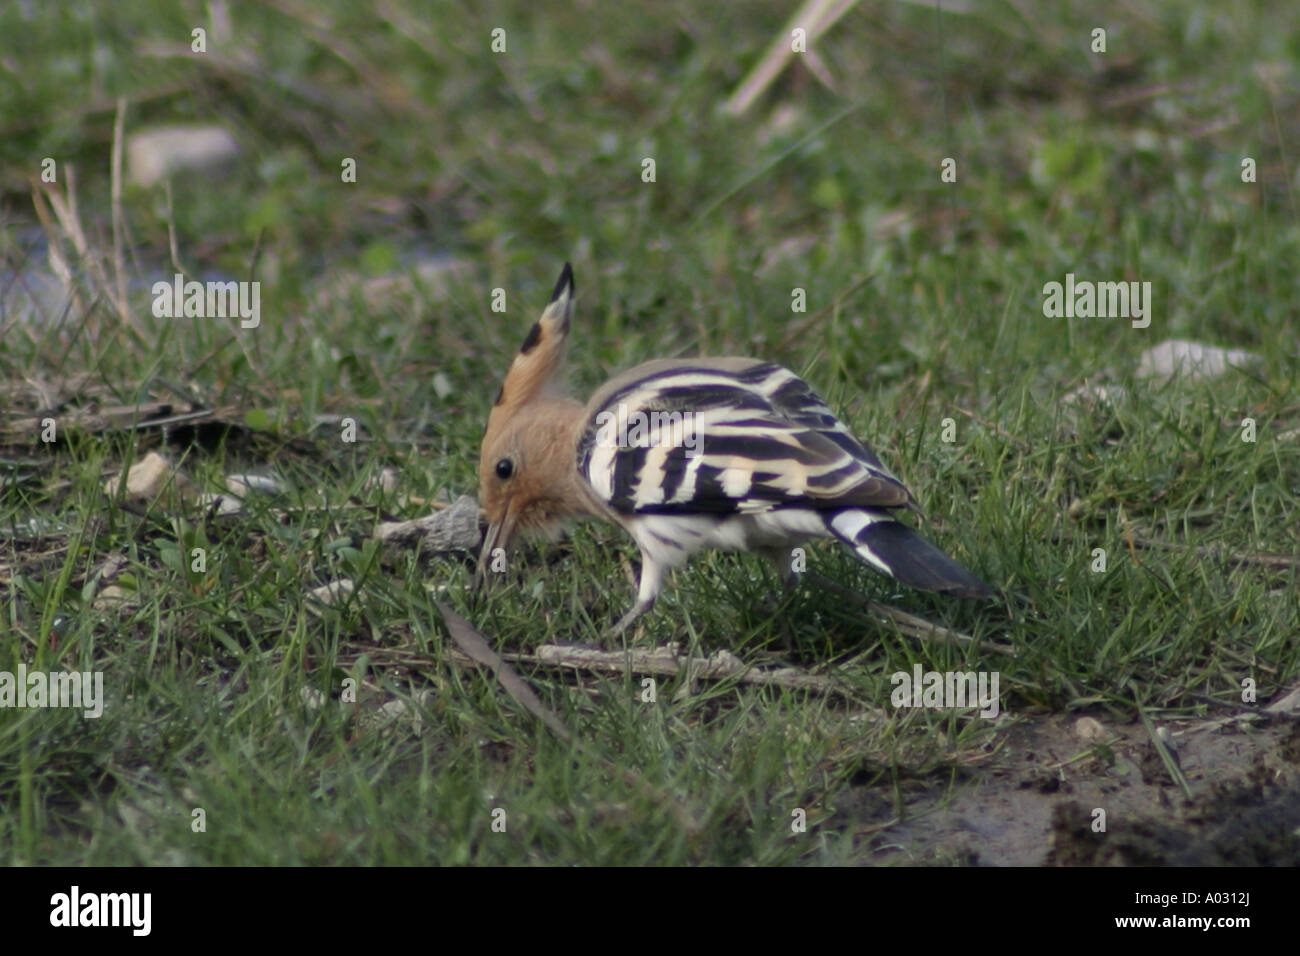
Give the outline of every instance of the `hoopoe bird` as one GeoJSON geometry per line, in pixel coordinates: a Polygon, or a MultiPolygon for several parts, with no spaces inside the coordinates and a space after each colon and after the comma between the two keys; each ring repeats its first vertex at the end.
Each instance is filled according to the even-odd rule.
{"type": "Polygon", "coordinates": [[[634,537],[642,556],[636,602],[608,633],[617,635],[652,608],[667,572],[704,548],[757,550],[776,561],[787,583],[792,579],[790,548],[810,538],[840,540],[873,569],[913,587],[962,598],[990,598],[993,593],[980,579],[895,517],[900,510],[917,508],[910,492],[796,374],[776,364],[739,357],[654,360],[621,373],[599,388],[585,405],[561,392],[559,382],[576,291],[571,268],[566,262],[547,308],[529,331],[502,384],[484,431],[479,464],[480,504],[489,519],[475,579],[480,582],[522,532],[554,532],[567,519],[592,515],[618,524],[634,537]]]}

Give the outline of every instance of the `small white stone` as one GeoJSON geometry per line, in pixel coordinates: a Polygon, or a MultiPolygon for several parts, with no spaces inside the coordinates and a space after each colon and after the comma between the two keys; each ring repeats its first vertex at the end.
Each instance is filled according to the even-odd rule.
{"type": "Polygon", "coordinates": [[[1081,740],[1088,743],[1099,742],[1105,739],[1109,736],[1102,724],[1094,718],[1086,716],[1078,719],[1074,725],[1074,733],[1081,740]]]}
{"type": "Polygon", "coordinates": [[[1262,357],[1244,350],[1230,350],[1185,340],[1170,339],[1147,350],[1141,355],[1136,375],[1142,379],[1167,380],[1177,375],[1192,381],[1213,379],[1222,376],[1231,368],[1247,368],[1259,362],[1262,357]]]}
{"type": "Polygon", "coordinates": [[[214,511],[215,517],[227,517],[240,514],[243,510],[242,496],[235,493],[226,493],[218,494],[206,493],[199,496],[197,500],[198,505],[205,511],[214,511]]]}
{"type": "Polygon", "coordinates": [[[229,491],[238,496],[243,497],[252,492],[267,494],[279,494],[283,489],[281,483],[273,477],[253,474],[233,474],[226,477],[226,484],[229,491]]]}
{"type": "Polygon", "coordinates": [[[129,610],[139,604],[139,595],[134,592],[128,591],[116,585],[109,585],[101,590],[95,598],[92,605],[93,609],[98,611],[119,610],[129,610]]]}
{"type": "MultiPolygon", "coordinates": [[[[179,487],[189,485],[187,481],[173,470],[166,458],[156,452],[149,452],[143,459],[132,466],[127,473],[125,485],[126,498],[147,499],[156,497],[168,481],[174,479],[179,487]]],[[[121,486],[120,479],[115,477],[107,481],[104,486],[105,492],[110,496],[116,496],[121,486]]]]}
{"type": "Polygon", "coordinates": [[[146,187],[162,181],[178,172],[186,170],[212,170],[229,162],[239,153],[239,147],[233,136],[221,126],[175,126],[159,127],[132,134],[125,140],[130,181],[146,187]]]}
{"type": "Polygon", "coordinates": [[[328,606],[333,606],[342,603],[355,592],[355,585],[353,581],[345,578],[331,582],[308,592],[308,597],[328,606]]]}

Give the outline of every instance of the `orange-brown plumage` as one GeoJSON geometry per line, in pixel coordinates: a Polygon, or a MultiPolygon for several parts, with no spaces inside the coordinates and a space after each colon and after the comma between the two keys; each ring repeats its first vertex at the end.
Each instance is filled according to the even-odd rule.
{"type": "Polygon", "coordinates": [[[480,575],[494,556],[508,550],[518,532],[553,532],[563,520],[581,515],[605,513],[575,469],[576,446],[584,423],[584,404],[561,394],[558,381],[563,362],[574,291],[571,270],[567,263],[543,316],[533,325],[506,375],[484,432],[479,463],[480,505],[488,517],[489,529],[481,554],[480,575]]]}

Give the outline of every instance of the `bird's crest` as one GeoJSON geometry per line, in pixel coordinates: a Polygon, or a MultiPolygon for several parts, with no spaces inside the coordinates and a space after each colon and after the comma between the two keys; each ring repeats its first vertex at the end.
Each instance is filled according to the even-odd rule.
{"type": "Polygon", "coordinates": [[[571,266],[567,261],[557,281],[551,300],[540,317],[532,326],[506,374],[492,411],[493,418],[509,414],[536,397],[554,380],[563,363],[574,298],[574,284],[571,266]]]}

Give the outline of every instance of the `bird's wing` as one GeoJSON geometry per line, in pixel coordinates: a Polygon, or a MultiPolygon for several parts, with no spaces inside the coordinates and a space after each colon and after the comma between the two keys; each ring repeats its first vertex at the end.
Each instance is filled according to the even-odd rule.
{"type": "Polygon", "coordinates": [[[848,430],[804,381],[782,366],[749,360],[720,359],[647,363],[616,378],[599,391],[588,407],[587,427],[578,448],[579,469],[598,496],[620,514],[756,513],[793,505],[823,509],[857,506],[890,508],[910,505],[911,495],[848,430]]]}

